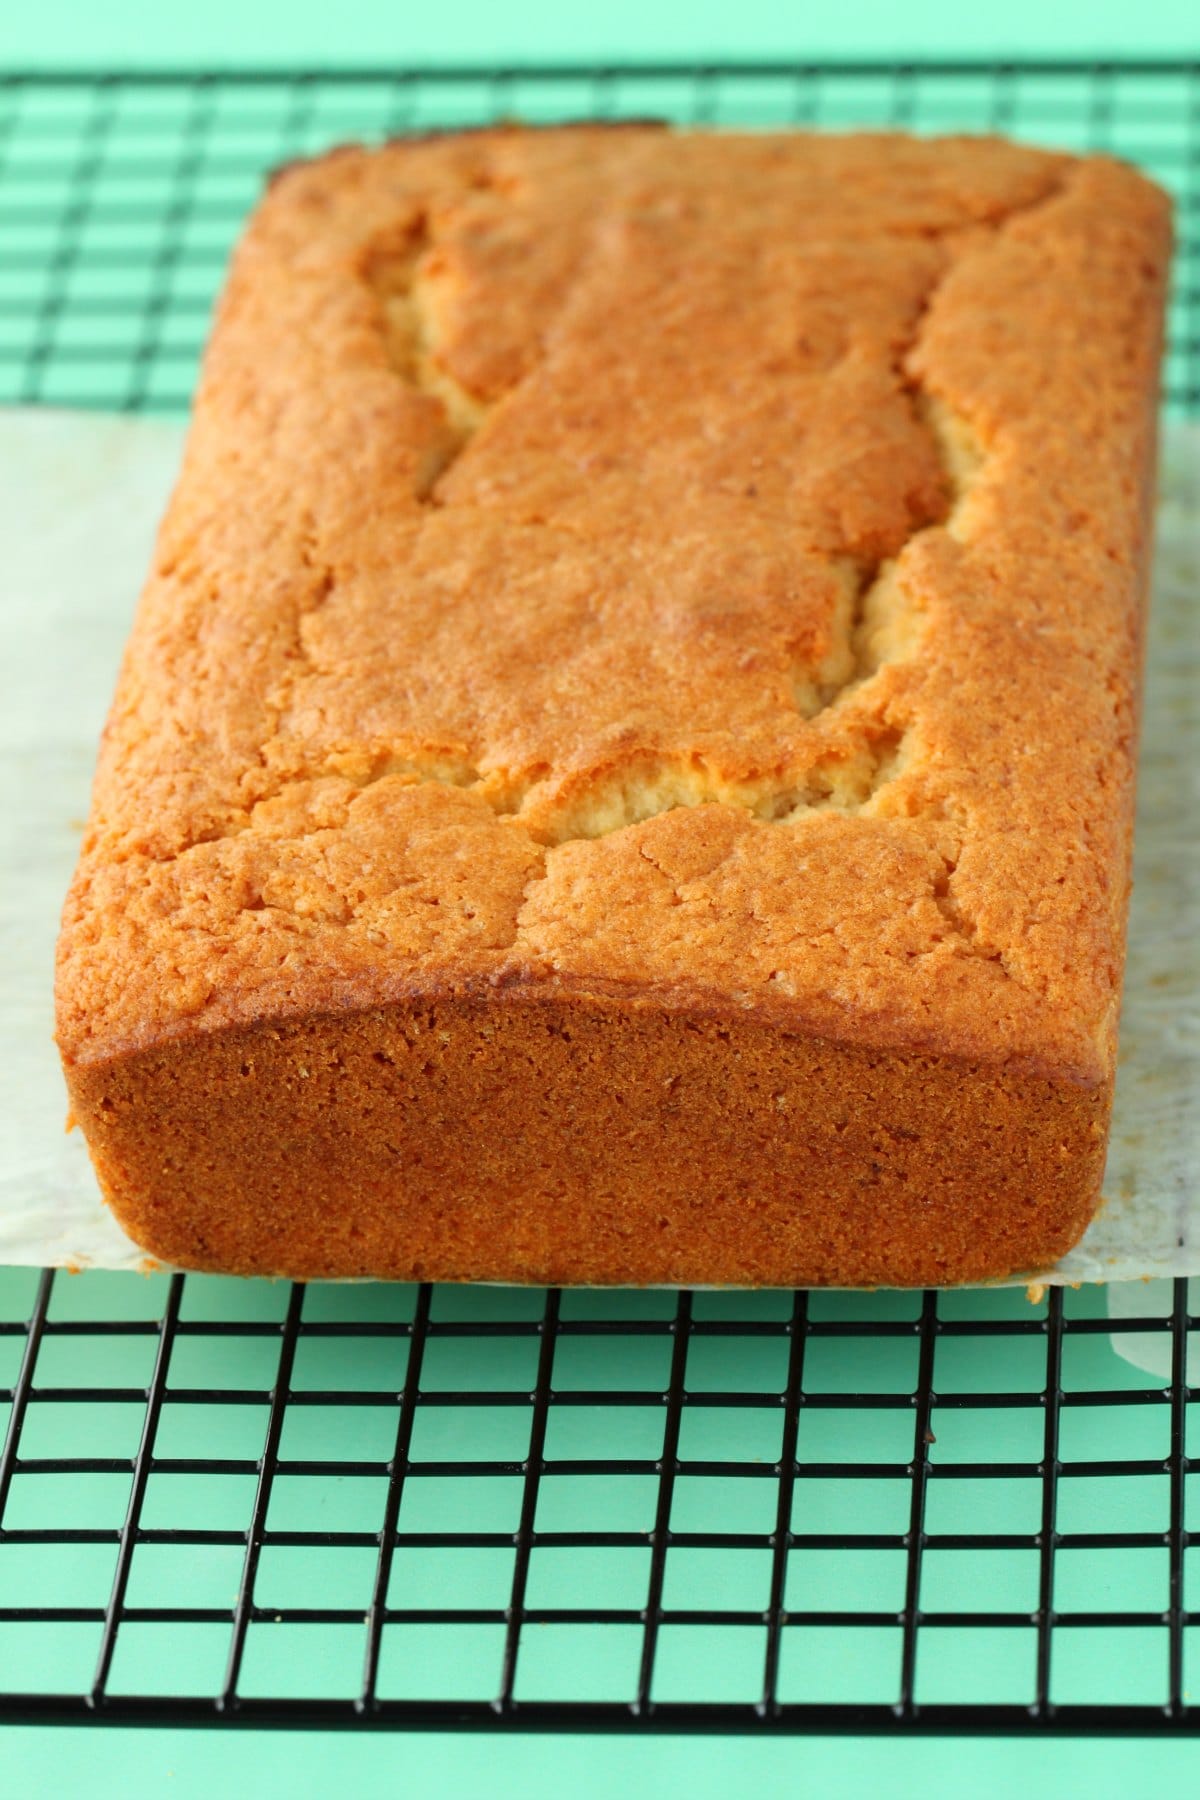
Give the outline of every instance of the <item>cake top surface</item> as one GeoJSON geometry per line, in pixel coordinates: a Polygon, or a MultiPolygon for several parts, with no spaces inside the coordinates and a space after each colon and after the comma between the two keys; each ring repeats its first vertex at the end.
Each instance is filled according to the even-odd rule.
{"type": "Polygon", "coordinates": [[[1164,197],[1125,167],[982,140],[705,134],[586,128],[490,131],[336,152],[277,176],[238,248],[208,353],[182,475],[162,528],[102,747],[91,820],[60,940],[59,1035],[68,1056],[100,1058],[192,1030],[488,986],[743,1009],[840,1039],[1034,1064],[1097,1080],[1110,1069],[1122,962],[1143,579],[1168,220],[1164,197]]]}

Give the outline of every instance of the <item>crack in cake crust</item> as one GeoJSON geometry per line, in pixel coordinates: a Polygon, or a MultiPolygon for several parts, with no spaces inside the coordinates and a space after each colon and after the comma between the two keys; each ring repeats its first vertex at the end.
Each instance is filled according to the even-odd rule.
{"type": "Polygon", "coordinates": [[[438,252],[428,216],[421,214],[411,227],[407,242],[399,250],[389,245],[367,252],[364,276],[381,309],[383,342],[389,364],[401,380],[438,402],[444,416],[447,437],[443,446],[429,456],[414,485],[418,499],[437,505],[437,483],[463,452],[492,409],[453,378],[439,361],[435,327],[427,304],[426,275],[438,252]]]}

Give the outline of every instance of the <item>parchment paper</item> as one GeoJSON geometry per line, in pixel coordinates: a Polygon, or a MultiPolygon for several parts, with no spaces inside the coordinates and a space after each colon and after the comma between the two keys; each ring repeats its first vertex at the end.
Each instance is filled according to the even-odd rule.
{"type": "MultiPolygon", "coordinates": [[[[103,1208],[80,1135],[64,1133],[65,1095],[52,1036],[51,969],[59,910],[77,850],[97,741],[157,522],[178,462],[182,429],[169,424],[40,410],[0,412],[0,492],[4,495],[3,588],[4,705],[0,713],[0,956],[4,985],[0,1019],[0,1262],[132,1269],[145,1261],[103,1208]]],[[[1115,1117],[1101,1212],[1080,1246],[1054,1268],[1033,1274],[1040,1283],[1069,1283],[1200,1273],[1200,805],[1200,428],[1180,427],[1167,431],[1150,643],[1132,918],[1115,1117]]]]}

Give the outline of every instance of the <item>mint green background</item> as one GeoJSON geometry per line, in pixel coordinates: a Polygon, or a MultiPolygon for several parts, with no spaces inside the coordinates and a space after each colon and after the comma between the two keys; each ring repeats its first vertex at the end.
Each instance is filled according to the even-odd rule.
{"type": "Polygon", "coordinates": [[[611,0],[587,6],[544,0],[505,5],[496,0],[289,0],[198,0],[190,6],[170,0],[24,0],[7,6],[0,30],[0,54],[8,63],[239,62],[346,64],[415,61],[547,60],[595,55],[630,60],[660,57],[870,55],[1041,54],[1166,54],[1194,57],[1200,52],[1200,32],[1194,0],[1151,0],[1119,7],[1090,0],[1013,0],[1008,6],[965,6],[952,0],[858,0],[848,5],[806,5],[790,0],[611,0]]]}
{"type": "Polygon", "coordinates": [[[985,1800],[1021,1795],[1028,1800],[1127,1800],[1169,1791],[1191,1792],[1200,1766],[1200,1745],[1055,1741],[1036,1745],[979,1740],[895,1742],[827,1739],[764,1743],[735,1740],[458,1739],[385,1736],[372,1739],[251,1733],[235,1737],[161,1731],[48,1733],[20,1729],[2,1734],[0,1779],[12,1795],[162,1795],[171,1800],[240,1800],[253,1794],[283,1800],[340,1794],[355,1800],[536,1800],[561,1794],[564,1800],[643,1800],[860,1800],[938,1800],[949,1795],[985,1800]]]}
{"type": "MultiPolygon", "coordinates": [[[[324,0],[320,6],[211,0],[189,7],[143,0],[43,0],[6,9],[0,29],[0,67],[126,64],[357,64],[456,61],[855,55],[1200,55],[1195,0],[1098,9],[1093,0],[1061,0],[1053,7],[1024,0],[988,12],[932,0],[904,9],[894,0],[863,0],[853,8],[803,8],[773,0],[695,0],[651,8],[642,0],[613,0],[587,11],[543,0],[510,9],[480,0],[447,0],[422,8],[396,0],[324,0]]],[[[1200,1745],[1090,1742],[1002,1743],[962,1740],[606,1740],[198,1733],[9,1729],[0,1737],[0,1789],[7,1793],[212,1795],[349,1793],[526,1796],[562,1791],[585,1799],[623,1792],[709,1796],[879,1792],[894,1796],[1046,1794],[1105,1796],[1147,1793],[1200,1772],[1200,1745]]]]}

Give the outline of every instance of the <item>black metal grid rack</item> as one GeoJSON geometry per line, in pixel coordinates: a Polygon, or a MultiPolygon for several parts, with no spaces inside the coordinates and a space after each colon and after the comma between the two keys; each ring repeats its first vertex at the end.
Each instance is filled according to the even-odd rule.
{"type": "Polygon", "coordinates": [[[1168,1314],[1122,1323],[1121,1331],[1170,1345],[1170,1380],[1154,1382],[1114,1354],[1098,1292],[1071,1294],[679,1294],[290,1286],[192,1277],[11,1276],[0,1343],[16,1360],[0,1474],[0,1718],[29,1720],[696,1731],[1194,1731],[1186,1688],[1200,1613],[1187,1605],[1197,1487],[1188,1456],[1187,1284],[1176,1285],[1168,1314]]]}
{"type": "MultiPolygon", "coordinates": [[[[1101,1293],[673,1294],[318,1286],[0,1271],[0,1720],[610,1731],[1187,1732],[1198,1729],[1187,1682],[1200,1642],[1198,1481],[1187,1456],[1190,1411],[1188,1284],[1119,1329],[1158,1351],[1164,1375],[1150,1378],[1114,1352],[1101,1293]]],[[[1113,149],[1145,165],[1176,194],[1181,235],[1166,399],[1176,413],[1200,407],[1200,66],[856,66],[401,72],[4,78],[0,94],[0,399],[171,413],[183,410],[227,247],[267,165],[338,139],[512,114],[534,118],[655,113],[716,123],[907,123],[921,129],[1000,128],[1036,140],[1113,149]]]]}

